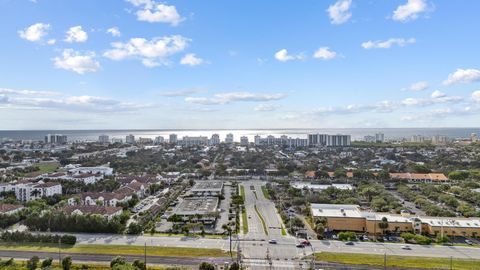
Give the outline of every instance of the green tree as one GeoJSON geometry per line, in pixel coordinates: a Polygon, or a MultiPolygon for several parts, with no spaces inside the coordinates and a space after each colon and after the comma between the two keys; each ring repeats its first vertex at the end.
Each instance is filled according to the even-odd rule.
{"type": "Polygon", "coordinates": [[[39,257],[38,256],[34,256],[28,260],[26,264],[27,269],[30,270],[35,270],[38,266],[39,261],[39,257]]]}
{"type": "Polygon", "coordinates": [[[124,257],[118,256],[112,259],[110,263],[110,267],[112,268],[117,265],[126,265],[126,259],[124,257]]]}
{"type": "Polygon", "coordinates": [[[208,262],[202,262],[199,266],[199,270],[215,270],[215,266],[212,264],[208,262]]]}
{"type": "Polygon", "coordinates": [[[70,270],[72,265],[72,260],[70,256],[69,256],[62,258],[62,269],[65,270],[70,270]]]}
{"type": "Polygon", "coordinates": [[[383,217],[381,221],[381,222],[378,223],[379,228],[382,229],[382,234],[385,234],[385,230],[388,229],[389,225],[388,220],[386,217],[383,217]]]}
{"type": "Polygon", "coordinates": [[[51,266],[53,261],[53,258],[49,257],[47,258],[42,261],[41,268],[44,269],[42,268],[47,268],[51,266]]]}

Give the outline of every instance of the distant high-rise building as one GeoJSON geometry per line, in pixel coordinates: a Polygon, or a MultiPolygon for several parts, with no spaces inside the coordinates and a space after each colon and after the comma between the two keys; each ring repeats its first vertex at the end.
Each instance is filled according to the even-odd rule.
{"type": "Polygon", "coordinates": [[[154,141],[155,144],[160,144],[164,143],[164,137],[162,136],[157,136],[154,141]]]}
{"type": "Polygon", "coordinates": [[[255,135],[254,138],[254,142],[256,146],[262,145],[261,144],[261,137],[259,135],[255,135]]]}
{"type": "Polygon", "coordinates": [[[440,135],[434,135],[431,140],[432,142],[432,144],[446,144],[448,140],[446,136],[440,135]]]}
{"type": "Polygon", "coordinates": [[[325,146],[329,147],[346,146],[350,146],[351,144],[351,136],[349,135],[339,135],[317,134],[308,134],[308,144],[311,146],[325,146]]]}
{"type": "Polygon", "coordinates": [[[376,137],[371,135],[368,135],[364,136],[364,141],[367,142],[371,143],[376,142],[376,137]]]}
{"type": "Polygon", "coordinates": [[[179,141],[180,144],[186,146],[190,146],[207,145],[208,143],[208,137],[204,136],[191,137],[189,136],[184,136],[181,141],[179,141]]]}
{"type": "Polygon", "coordinates": [[[176,144],[178,139],[177,140],[177,135],[175,134],[170,134],[169,137],[169,143],[176,144]]]}
{"type": "Polygon", "coordinates": [[[152,144],[153,142],[154,141],[150,138],[144,138],[140,137],[138,140],[138,143],[143,144],[152,144]]]}
{"type": "Polygon", "coordinates": [[[108,143],[110,142],[109,137],[108,135],[103,134],[99,136],[98,141],[101,143],[108,143]]]}
{"type": "Polygon", "coordinates": [[[126,136],[125,142],[128,144],[134,144],[135,142],[135,136],[131,134],[130,134],[126,136]]]}
{"type": "Polygon", "coordinates": [[[225,139],[225,143],[230,144],[232,144],[234,141],[234,135],[232,133],[228,133],[230,134],[227,134],[225,139]]]}
{"type": "Polygon", "coordinates": [[[56,144],[63,144],[67,143],[67,137],[66,135],[58,134],[47,134],[45,137],[45,143],[56,144]]]}
{"type": "Polygon", "coordinates": [[[470,140],[471,138],[471,142],[477,142],[478,138],[477,139],[477,134],[475,133],[471,133],[470,140]]]}
{"type": "Polygon", "coordinates": [[[376,133],[375,136],[375,142],[382,143],[384,142],[384,133],[376,133]]]}
{"type": "Polygon", "coordinates": [[[243,146],[248,146],[249,142],[248,137],[246,136],[242,136],[240,139],[240,144],[243,146]]]}
{"type": "Polygon", "coordinates": [[[220,144],[220,136],[217,134],[213,134],[211,137],[210,141],[209,142],[210,145],[216,145],[220,144]]]}

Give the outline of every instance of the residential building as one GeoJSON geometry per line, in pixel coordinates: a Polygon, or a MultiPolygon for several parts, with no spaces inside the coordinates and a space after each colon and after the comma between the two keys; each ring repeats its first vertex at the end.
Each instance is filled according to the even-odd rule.
{"type": "Polygon", "coordinates": [[[443,145],[447,143],[448,142],[448,138],[446,136],[440,135],[434,135],[431,140],[432,142],[432,144],[443,145]]]}
{"type": "Polygon", "coordinates": [[[248,146],[249,145],[249,141],[247,136],[242,136],[240,139],[240,145],[244,146],[248,146]]]}
{"type": "Polygon", "coordinates": [[[232,133],[228,133],[230,134],[227,134],[225,139],[225,143],[230,144],[232,144],[234,141],[234,135],[232,133]]]}
{"type": "Polygon", "coordinates": [[[385,141],[384,138],[384,133],[376,133],[375,136],[375,142],[379,143],[383,143],[385,141]]]}
{"type": "Polygon", "coordinates": [[[47,134],[45,137],[45,143],[56,144],[66,144],[67,142],[67,137],[66,135],[58,134],[47,134]]]}
{"type": "Polygon", "coordinates": [[[0,214],[11,215],[17,213],[23,209],[24,209],[24,207],[23,205],[5,204],[0,204],[0,214]]]}
{"type": "Polygon", "coordinates": [[[24,182],[16,184],[14,188],[16,199],[23,202],[26,202],[44,197],[49,197],[53,196],[57,194],[62,195],[62,187],[60,183],[52,182],[46,182],[40,181],[36,183],[30,182],[24,182]]]}
{"type": "Polygon", "coordinates": [[[108,143],[110,142],[109,137],[108,135],[102,134],[104,135],[100,135],[98,139],[99,142],[102,143],[108,143]]]}
{"type": "Polygon", "coordinates": [[[213,134],[211,137],[210,141],[209,142],[210,145],[216,145],[220,144],[220,138],[219,134],[213,134]]]}
{"type": "Polygon", "coordinates": [[[154,141],[150,138],[145,138],[141,137],[138,139],[138,143],[141,144],[152,144],[153,142],[154,141]]]}
{"type": "Polygon", "coordinates": [[[178,143],[177,142],[177,134],[170,134],[169,137],[169,143],[174,144],[178,143]]]}
{"type": "Polygon", "coordinates": [[[189,136],[184,136],[180,142],[178,143],[185,146],[190,146],[207,145],[208,143],[208,137],[204,136],[191,137],[189,136]]]}
{"type": "Polygon", "coordinates": [[[130,144],[134,144],[135,142],[135,136],[131,134],[130,134],[126,136],[125,143],[130,144]]]}
{"type": "Polygon", "coordinates": [[[154,141],[154,144],[158,145],[159,144],[163,144],[164,142],[164,137],[162,136],[157,136],[154,141]]]}
{"type": "Polygon", "coordinates": [[[339,135],[317,134],[308,134],[308,144],[311,146],[320,146],[333,147],[350,146],[351,144],[351,135],[339,135]]]}

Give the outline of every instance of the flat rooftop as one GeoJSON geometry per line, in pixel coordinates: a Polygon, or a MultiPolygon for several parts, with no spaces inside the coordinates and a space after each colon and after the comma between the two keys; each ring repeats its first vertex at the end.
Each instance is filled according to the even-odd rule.
{"type": "Polygon", "coordinates": [[[223,186],[223,182],[221,181],[197,181],[193,188],[190,190],[196,192],[215,191],[219,192],[222,190],[223,186]]]}
{"type": "Polygon", "coordinates": [[[311,209],[313,217],[344,217],[359,218],[363,218],[363,216],[359,206],[357,205],[352,205],[332,204],[311,204],[311,209]]]}
{"type": "Polygon", "coordinates": [[[185,197],[176,208],[174,212],[179,215],[192,215],[199,214],[201,215],[211,213],[217,211],[218,203],[218,197],[185,197]]]}
{"type": "Polygon", "coordinates": [[[304,189],[304,188],[316,190],[324,190],[330,187],[341,190],[353,190],[353,186],[349,184],[333,184],[329,185],[321,184],[315,184],[300,182],[295,182],[291,183],[291,186],[297,189],[304,189]]]}

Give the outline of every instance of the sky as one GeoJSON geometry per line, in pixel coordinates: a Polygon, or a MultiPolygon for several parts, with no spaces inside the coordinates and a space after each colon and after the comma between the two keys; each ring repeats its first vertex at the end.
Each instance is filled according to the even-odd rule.
{"type": "Polygon", "coordinates": [[[468,0],[302,0],[227,1],[145,0],[0,0],[0,130],[58,129],[193,129],[304,128],[478,127],[480,118],[480,36],[476,29],[480,29],[480,1],[468,0]]]}

